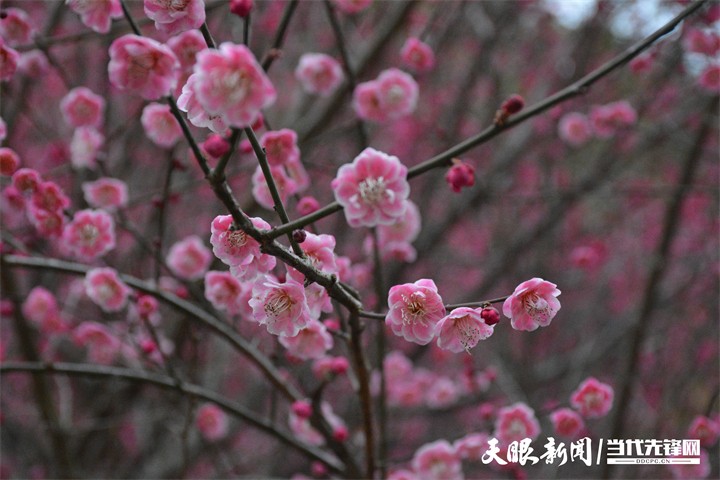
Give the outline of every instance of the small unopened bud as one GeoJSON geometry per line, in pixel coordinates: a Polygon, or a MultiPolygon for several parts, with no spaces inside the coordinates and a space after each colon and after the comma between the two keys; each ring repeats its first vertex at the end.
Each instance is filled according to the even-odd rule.
{"type": "Polygon", "coordinates": [[[524,108],[525,102],[523,97],[514,93],[502,103],[500,109],[496,113],[494,123],[498,126],[503,126],[506,120],[512,115],[519,112],[524,108]]]}
{"type": "Polygon", "coordinates": [[[332,361],[331,369],[332,373],[337,375],[341,375],[346,373],[349,367],[349,363],[347,359],[343,357],[335,357],[332,361]]]}
{"type": "Polygon", "coordinates": [[[230,5],[230,12],[242,18],[247,17],[250,13],[252,9],[253,5],[253,0],[231,0],[230,5]]]}
{"type": "Polygon", "coordinates": [[[211,134],[205,141],[202,146],[205,151],[211,156],[215,158],[219,158],[225,154],[230,150],[230,145],[221,135],[215,134],[211,134]]]}
{"type": "Polygon", "coordinates": [[[327,475],[328,474],[328,470],[326,466],[322,463],[317,461],[313,461],[311,465],[311,471],[314,477],[323,477],[327,475]]]}
{"type": "Polygon", "coordinates": [[[509,115],[517,113],[523,109],[525,104],[524,98],[521,95],[513,94],[502,103],[501,110],[509,115]]]}
{"type": "Polygon", "coordinates": [[[262,114],[260,112],[257,117],[255,121],[251,124],[251,128],[255,131],[256,131],[264,127],[264,118],[262,114]]]}
{"type": "Polygon", "coordinates": [[[333,431],[333,437],[336,441],[341,442],[343,442],[348,439],[349,435],[347,428],[343,426],[337,426],[333,431]]]}
{"type": "Polygon", "coordinates": [[[473,166],[457,159],[453,159],[454,165],[447,171],[445,179],[455,193],[459,193],[463,187],[470,187],[474,185],[475,181],[474,174],[475,170],[473,166]]]}
{"type": "Polygon", "coordinates": [[[302,243],[306,240],[307,236],[307,234],[305,230],[301,229],[297,229],[292,232],[292,237],[294,241],[298,243],[302,243]]]}
{"type": "Polygon", "coordinates": [[[499,312],[496,308],[492,307],[487,307],[482,309],[480,314],[482,319],[484,320],[487,325],[492,326],[500,322],[500,316],[499,312]]]}
{"type": "Polygon", "coordinates": [[[297,416],[301,418],[310,418],[312,415],[312,407],[310,403],[306,401],[302,400],[298,400],[293,403],[291,408],[292,408],[293,413],[297,416]]]}

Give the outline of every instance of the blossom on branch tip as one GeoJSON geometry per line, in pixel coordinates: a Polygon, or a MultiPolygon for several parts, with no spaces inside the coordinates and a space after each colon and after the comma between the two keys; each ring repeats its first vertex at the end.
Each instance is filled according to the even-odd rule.
{"type": "Polygon", "coordinates": [[[566,408],[561,408],[551,413],[550,417],[555,433],[558,435],[573,439],[577,438],[585,427],[584,421],[580,415],[572,409],[566,408]]]}
{"type": "Polygon", "coordinates": [[[85,201],[92,207],[112,211],[118,208],[126,206],[128,199],[128,192],[126,183],[120,180],[109,178],[101,178],[92,182],[86,182],[82,184],[82,189],[85,201]]]}
{"type": "Polygon", "coordinates": [[[326,97],[333,93],[342,82],[344,77],[343,71],[339,62],[328,55],[319,53],[308,53],[301,56],[297,67],[295,71],[295,75],[304,90],[309,93],[326,97]]]}
{"type": "Polygon", "coordinates": [[[494,327],[486,324],[480,313],[480,309],[474,309],[467,307],[460,307],[453,310],[447,315],[440,320],[437,326],[437,343],[438,347],[456,353],[464,351],[469,352],[471,348],[475,347],[480,340],[484,340],[490,337],[494,331],[494,327]]]}
{"type": "Polygon", "coordinates": [[[587,418],[599,418],[605,416],[609,412],[612,407],[614,395],[614,390],[610,385],[600,382],[592,376],[583,381],[580,385],[572,394],[570,400],[572,407],[579,411],[580,414],[587,418]]]}
{"type": "Polygon", "coordinates": [[[294,336],[290,337],[286,336],[280,336],[279,341],[287,350],[290,355],[302,360],[317,359],[322,358],[333,345],[333,339],[323,323],[316,320],[312,320],[294,336]]]}
{"type": "Polygon", "coordinates": [[[114,248],[116,243],[113,219],[109,214],[101,210],[83,210],[75,213],[72,222],[63,229],[62,237],[65,244],[74,255],[83,260],[90,261],[102,256],[114,248]]]}
{"type": "Polygon", "coordinates": [[[383,224],[391,224],[403,215],[407,207],[404,201],[408,198],[410,189],[406,178],[407,174],[407,169],[398,158],[370,148],[366,149],[358,155],[351,164],[346,164],[341,166],[336,177],[331,184],[335,197],[339,204],[343,206],[346,218],[351,227],[367,226],[371,227],[383,224]]]}
{"type": "Polygon", "coordinates": [[[400,53],[403,64],[416,72],[421,73],[429,71],[435,66],[435,57],[433,51],[430,46],[414,37],[410,37],[405,42],[400,53]]]}
{"type": "Polygon", "coordinates": [[[204,0],[144,0],[144,11],[147,16],[155,22],[155,26],[158,31],[171,35],[174,35],[189,30],[199,28],[205,21],[205,7],[204,0]]]}
{"type": "Polygon", "coordinates": [[[168,95],[175,86],[177,81],[180,65],[177,58],[170,48],[152,39],[131,34],[127,34],[113,41],[110,47],[110,61],[108,67],[109,78],[112,85],[122,90],[127,90],[138,95],[147,100],[156,100],[163,96],[168,95]]]}
{"type": "Polygon", "coordinates": [[[88,271],[85,277],[85,289],[89,298],[105,312],[116,312],[121,310],[126,306],[131,289],[120,279],[116,270],[112,268],[97,268],[88,271]]]}
{"type": "Polygon", "coordinates": [[[445,316],[446,310],[435,283],[429,279],[422,279],[417,282],[393,286],[390,290],[388,298],[389,310],[384,322],[389,326],[395,335],[402,337],[406,340],[421,345],[425,345],[432,341],[435,336],[438,322],[445,316]]]}
{"type": "Polygon", "coordinates": [[[249,303],[253,311],[253,316],[256,321],[266,326],[269,333],[280,336],[292,337],[297,335],[301,329],[306,327],[310,319],[310,313],[308,308],[303,285],[291,279],[287,279],[286,283],[281,283],[271,280],[257,283],[253,289],[253,293],[249,303]]]}
{"type": "Polygon", "coordinates": [[[556,297],[561,293],[555,284],[536,277],[517,286],[513,294],[506,299],[503,305],[503,314],[511,320],[511,324],[513,329],[532,331],[540,327],[548,326],[560,308],[560,303],[556,297]]]}
{"type": "Polygon", "coordinates": [[[240,128],[247,127],[257,119],[262,109],[272,104],[277,96],[274,87],[253,54],[246,46],[225,42],[217,49],[207,49],[198,53],[194,70],[195,80],[191,85],[195,98],[208,114],[220,116],[226,124],[240,128]]]}

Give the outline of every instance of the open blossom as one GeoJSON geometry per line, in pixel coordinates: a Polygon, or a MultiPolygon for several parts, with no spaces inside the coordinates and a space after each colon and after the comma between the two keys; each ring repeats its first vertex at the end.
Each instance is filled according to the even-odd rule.
{"type": "MultiPolygon", "coordinates": [[[[260,244],[240,229],[233,229],[233,220],[231,215],[218,215],[211,224],[211,242],[214,255],[226,264],[232,267],[243,267],[240,269],[251,269],[259,273],[269,272],[276,264],[275,257],[260,252],[260,244]]],[[[269,224],[259,217],[248,218],[255,228],[267,231],[271,228],[269,224]]]]}
{"type": "Polygon", "coordinates": [[[80,127],[75,129],[70,146],[71,163],[76,168],[92,168],[96,166],[96,158],[100,150],[104,143],[105,139],[103,135],[92,127],[80,127]]]}
{"type": "Polygon", "coordinates": [[[269,106],[276,100],[276,90],[250,50],[245,46],[225,42],[217,49],[207,49],[198,53],[193,73],[197,76],[191,85],[195,98],[203,109],[210,115],[218,115],[229,125],[241,128],[252,124],[258,117],[262,108],[269,106]]]}
{"type": "Polygon", "coordinates": [[[73,11],[79,15],[82,23],[96,32],[101,33],[108,33],[110,29],[112,19],[123,17],[122,8],[119,0],[66,0],[66,2],[73,11]]]}
{"type": "Polygon", "coordinates": [[[474,309],[467,307],[461,307],[455,309],[439,321],[437,327],[437,347],[457,353],[467,351],[476,346],[479,341],[489,338],[494,333],[494,326],[487,325],[481,315],[481,309],[474,309]]]}
{"type": "Polygon", "coordinates": [[[205,298],[209,300],[216,309],[221,310],[225,310],[231,314],[243,313],[248,309],[243,304],[243,300],[246,304],[248,300],[248,295],[250,287],[242,283],[229,272],[210,271],[205,274],[204,285],[205,298]]]}
{"type": "Polygon", "coordinates": [[[567,408],[561,408],[551,413],[550,418],[554,428],[555,434],[573,439],[578,437],[585,427],[584,420],[578,413],[571,409],[567,408]]]}
{"type": "Polygon", "coordinates": [[[96,268],[87,272],[84,285],[88,297],[104,311],[109,312],[116,312],[121,310],[126,306],[131,289],[120,279],[116,270],[111,268],[96,268]]]}
{"type": "Polygon", "coordinates": [[[196,425],[202,436],[209,441],[214,441],[222,439],[227,435],[229,426],[229,421],[226,413],[220,407],[215,404],[205,403],[198,410],[196,416],[196,425]]]}
{"type": "Polygon", "coordinates": [[[425,401],[428,407],[433,408],[442,408],[454,404],[460,394],[459,386],[449,378],[442,376],[438,376],[424,393],[425,401]]]}
{"type": "Polygon", "coordinates": [[[85,201],[92,207],[112,211],[126,205],[128,200],[128,191],[126,183],[120,180],[111,178],[101,178],[95,181],[82,183],[82,189],[85,201]]]}
{"type": "Polygon", "coordinates": [[[350,226],[355,227],[366,226],[370,227],[382,224],[391,224],[404,214],[406,207],[405,201],[408,197],[410,189],[406,178],[407,169],[398,158],[370,148],[366,149],[358,155],[351,164],[346,164],[341,166],[336,177],[331,184],[336,199],[344,208],[346,218],[350,226]]]}
{"type": "Polygon", "coordinates": [[[187,280],[195,280],[203,277],[208,269],[212,260],[212,254],[197,235],[192,235],[174,244],[170,249],[167,256],[167,264],[171,271],[181,278],[187,280]]]}
{"type": "Polygon", "coordinates": [[[191,73],[196,60],[197,53],[208,48],[206,43],[202,35],[199,30],[193,29],[172,37],[167,40],[166,44],[175,54],[180,64],[181,71],[187,76],[191,73]]]}
{"type": "Polygon", "coordinates": [[[561,139],[570,145],[575,146],[582,145],[592,137],[592,128],[586,116],[578,112],[570,112],[562,117],[558,125],[558,132],[561,139]]]}
{"type": "Polygon", "coordinates": [[[435,64],[435,56],[430,46],[414,37],[410,37],[406,41],[403,46],[400,53],[403,65],[419,73],[432,70],[435,64]]]}
{"type": "Polygon", "coordinates": [[[39,327],[43,332],[48,333],[63,331],[66,327],[61,318],[60,313],[55,296],[51,292],[44,288],[39,286],[32,289],[22,304],[21,310],[25,318],[39,327]]]}
{"type": "Polygon", "coordinates": [[[489,438],[486,433],[471,433],[455,441],[453,445],[460,458],[477,462],[481,461],[482,457],[488,449],[488,442],[489,438]]]}
{"type": "Polygon", "coordinates": [[[342,68],[339,62],[328,55],[319,53],[308,53],[301,56],[297,67],[295,71],[295,77],[300,81],[301,85],[306,92],[323,96],[328,96],[333,93],[342,82],[344,77],[342,68]]]}
{"type": "Polygon", "coordinates": [[[253,289],[253,294],[249,304],[253,310],[254,319],[267,327],[268,332],[275,335],[292,337],[298,334],[302,328],[306,327],[310,318],[303,285],[289,278],[284,284],[270,280],[258,283],[253,289]]]}
{"type": "Polygon", "coordinates": [[[501,444],[506,445],[514,441],[519,441],[527,438],[534,440],[540,434],[540,426],[533,410],[524,403],[519,402],[499,410],[495,425],[495,430],[493,436],[497,438],[501,444]]]}
{"type": "Polygon", "coordinates": [[[220,114],[210,115],[198,101],[195,93],[195,89],[199,78],[199,74],[191,74],[183,88],[182,92],[177,101],[178,108],[188,114],[188,120],[195,126],[201,128],[208,128],[216,133],[224,133],[228,126],[220,114]]]}
{"type": "Polygon", "coordinates": [[[109,76],[111,84],[121,90],[126,90],[139,95],[147,100],[155,100],[166,95],[175,87],[179,71],[179,62],[172,50],[166,46],[152,39],[131,34],[127,34],[113,41],[110,47],[110,61],[108,67],[109,76]]]}
{"type": "Polygon", "coordinates": [[[504,301],[502,314],[511,319],[511,324],[514,329],[532,331],[540,326],[544,327],[549,325],[560,308],[560,304],[556,297],[561,293],[555,284],[536,277],[517,286],[513,294],[504,301]]]}
{"type": "Polygon", "coordinates": [[[297,135],[295,131],[288,129],[282,129],[278,131],[267,131],[260,139],[260,144],[265,150],[268,163],[273,166],[279,166],[300,160],[300,151],[297,145],[297,135]]]}
{"type": "Polygon", "coordinates": [[[598,137],[603,138],[608,138],[615,134],[618,130],[633,124],[637,121],[637,114],[635,110],[628,101],[623,100],[599,106],[593,106],[590,113],[590,120],[593,130],[598,137]]]}
{"type": "Polygon", "coordinates": [[[144,0],[144,10],[146,15],[155,22],[156,29],[161,32],[173,35],[189,30],[199,28],[205,21],[205,7],[204,0],[144,0]]]}
{"type": "MultiPolygon", "coordinates": [[[[300,245],[305,255],[306,259],[316,268],[326,273],[337,273],[338,269],[334,249],[336,245],[336,241],[334,236],[326,234],[315,234],[307,232],[305,240],[300,245]]],[[[299,282],[305,281],[304,275],[289,266],[288,271],[289,276],[299,282]]]]}
{"type": "Polygon", "coordinates": [[[461,480],[463,477],[461,461],[455,449],[450,443],[445,440],[439,440],[424,445],[415,452],[412,461],[412,467],[419,480],[461,480]]]}
{"type": "Polygon", "coordinates": [[[705,416],[700,415],[695,417],[688,429],[687,438],[700,440],[702,446],[706,448],[715,444],[720,436],[720,423],[705,416]]]}
{"type": "Polygon", "coordinates": [[[422,345],[428,344],[435,336],[437,325],[446,313],[444,304],[438,292],[436,284],[431,279],[422,279],[417,282],[393,286],[390,290],[388,299],[389,311],[384,322],[390,327],[395,335],[402,336],[405,340],[422,345]]]}
{"type": "Polygon", "coordinates": [[[83,260],[93,260],[107,253],[115,247],[115,240],[114,221],[109,214],[101,210],[83,210],[75,213],[72,222],[63,229],[63,240],[65,244],[74,255],[83,260]]]}
{"type": "Polygon", "coordinates": [[[95,322],[86,321],[77,326],[73,332],[73,340],[79,345],[87,348],[88,357],[91,362],[106,365],[110,364],[114,361],[121,349],[121,342],[112,331],[103,325],[95,322]]]}
{"type": "Polygon", "coordinates": [[[6,40],[9,45],[14,46],[31,43],[34,30],[29,17],[25,11],[18,8],[3,8],[3,15],[0,21],[0,35],[6,40]]]}
{"type": "Polygon", "coordinates": [[[396,119],[412,113],[416,107],[419,91],[418,85],[412,77],[398,69],[392,68],[382,72],[376,80],[358,84],[353,95],[353,106],[358,116],[363,119],[379,122],[396,119]]]}
{"type": "Polygon", "coordinates": [[[172,113],[169,105],[153,103],[147,105],[143,110],[141,117],[141,123],[144,128],[145,133],[152,142],[161,147],[166,148],[172,147],[183,135],[180,125],[172,113]]]}
{"type": "Polygon", "coordinates": [[[324,356],[328,350],[332,348],[333,344],[333,339],[323,323],[316,320],[312,320],[293,337],[280,336],[279,341],[288,351],[291,356],[304,360],[318,359],[324,356]]]}
{"type": "Polygon", "coordinates": [[[570,400],[572,406],[582,415],[587,418],[599,418],[604,416],[609,412],[612,407],[614,395],[614,390],[610,385],[600,382],[592,376],[583,381],[580,385],[572,394],[570,400]]]}
{"type": "Polygon", "coordinates": [[[96,94],[86,87],[76,87],[70,91],[63,98],[60,103],[60,109],[64,119],[67,124],[75,128],[86,126],[99,128],[103,121],[103,114],[105,110],[105,100],[100,96],[96,94]]]}
{"type": "Polygon", "coordinates": [[[50,68],[49,62],[45,54],[39,49],[24,52],[19,59],[18,64],[18,72],[27,77],[32,78],[39,78],[46,73],[47,73],[50,68]]]}
{"type": "Polygon", "coordinates": [[[58,211],[67,208],[70,204],[70,199],[66,196],[61,187],[52,181],[41,181],[34,190],[31,197],[31,202],[35,207],[51,211],[58,211]]]}

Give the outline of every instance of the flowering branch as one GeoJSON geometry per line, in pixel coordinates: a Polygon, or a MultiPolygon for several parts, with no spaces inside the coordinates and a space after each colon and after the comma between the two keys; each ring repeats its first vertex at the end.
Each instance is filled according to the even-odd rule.
{"type": "MultiPolygon", "coordinates": [[[[622,53],[577,81],[540,102],[528,108],[524,112],[514,116],[505,121],[501,125],[494,123],[478,134],[431,158],[413,167],[408,170],[407,178],[410,179],[434,169],[450,165],[452,159],[488,141],[503,132],[510,129],[547,110],[567,100],[586,93],[589,87],[615,70],[631,61],[661,38],[670,33],[686,18],[702,7],[707,0],[701,0],[691,4],[675,17],[646,38],[630,47],[622,53]]],[[[333,202],[311,214],[299,218],[294,221],[272,229],[270,235],[273,239],[342,210],[342,207],[337,202],[333,202]]]]}

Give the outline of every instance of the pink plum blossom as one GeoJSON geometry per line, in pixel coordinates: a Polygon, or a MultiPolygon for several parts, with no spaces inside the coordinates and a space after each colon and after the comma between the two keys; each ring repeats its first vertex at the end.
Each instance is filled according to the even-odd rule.
{"type": "Polygon", "coordinates": [[[21,310],[25,318],[39,327],[45,333],[58,333],[64,331],[66,326],[61,317],[60,312],[55,296],[49,291],[43,287],[38,286],[31,290],[22,304],[21,310]]]}
{"type": "Polygon", "coordinates": [[[418,73],[423,73],[432,70],[435,65],[435,58],[434,53],[429,45],[414,37],[409,37],[405,42],[401,50],[400,55],[404,66],[418,73]]]}
{"type": "Polygon", "coordinates": [[[141,117],[141,123],[144,128],[145,134],[157,145],[164,148],[170,148],[182,137],[183,133],[179,123],[172,113],[169,105],[151,103],[144,108],[141,117]]]}
{"type": "Polygon", "coordinates": [[[266,326],[269,333],[280,336],[292,337],[297,335],[301,329],[306,327],[310,318],[303,285],[289,278],[285,283],[269,280],[255,285],[250,303],[253,310],[254,320],[266,326]]]}
{"type": "Polygon", "coordinates": [[[198,76],[191,85],[195,98],[208,114],[220,116],[226,124],[241,128],[252,124],[258,117],[262,109],[272,104],[276,97],[276,90],[250,50],[245,46],[225,42],[217,49],[207,49],[198,53],[193,73],[198,76]]]}
{"type": "Polygon", "coordinates": [[[323,323],[316,320],[310,320],[304,328],[299,331],[297,335],[291,337],[285,336],[280,336],[279,341],[287,350],[290,355],[303,360],[316,359],[323,357],[329,349],[333,348],[333,339],[323,323]]]}
{"type": "Polygon", "coordinates": [[[448,377],[441,376],[436,378],[430,386],[425,392],[425,402],[429,408],[442,408],[447,407],[455,403],[460,394],[459,386],[448,377]]]}
{"type": "Polygon", "coordinates": [[[45,54],[40,50],[36,49],[22,53],[19,59],[18,64],[17,71],[21,74],[27,77],[36,79],[47,73],[50,68],[49,62],[45,54]]]}
{"type": "Polygon", "coordinates": [[[254,0],[230,0],[230,12],[242,18],[246,18],[250,13],[253,7],[254,0]]]}
{"type": "Polygon", "coordinates": [[[439,440],[424,445],[415,452],[412,461],[412,467],[419,480],[461,480],[463,477],[462,468],[460,459],[455,449],[450,443],[445,440],[439,440]]]}
{"type": "Polygon", "coordinates": [[[573,439],[578,438],[578,437],[585,427],[584,420],[578,413],[571,409],[567,408],[561,408],[550,413],[550,419],[553,425],[554,430],[557,435],[573,439]]]}
{"type": "Polygon", "coordinates": [[[513,329],[532,331],[540,327],[548,326],[560,308],[560,304],[556,297],[561,293],[555,284],[536,277],[517,286],[513,294],[506,299],[503,305],[503,314],[511,320],[511,324],[513,329]]]}
{"type": "Polygon", "coordinates": [[[104,143],[106,137],[92,127],[80,127],[75,129],[70,146],[70,156],[72,165],[76,168],[94,168],[96,165],[96,159],[99,152],[104,143]]]}
{"type": "Polygon", "coordinates": [[[562,117],[558,125],[558,132],[561,139],[572,146],[578,146],[583,144],[589,140],[592,136],[592,129],[590,123],[585,115],[577,112],[571,112],[562,117]]]}
{"type": "Polygon", "coordinates": [[[0,20],[0,34],[10,46],[14,46],[26,44],[31,42],[34,30],[29,17],[25,11],[18,8],[3,8],[3,16],[0,20]]]}
{"type": "Polygon", "coordinates": [[[619,130],[637,122],[637,114],[635,110],[628,101],[624,100],[599,106],[593,106],[590,113],[590,120],[594,133],[600,138],[608,138],[612,136],[619,130]]]}
{"type": "MultiPolygon", "coordinates": [[[[260,166],[258,165],[252,177],[252,190],[253,198],[262,206],[267,209],[272,210],[274,205],[274,201],[271,194],[264,174],[260,166]]],[[[295,181],[287,174],[285,168],[277,166],[275,167],[269,167],[282,202],[285,203],[291,195],[299,192],[299,187],[295,181]]]]}
{"type": "Polygon", "coordinates": [[[147,16],[155,22],[155,26],[158,31],[171,35],[174,35],[189,30],[199,28],[205,21],[205,7],[204,0],[144,0],[144,11],[147,16]]]}
{"type": "Polygon", "coordinates": [[[349,164],[342,165],[331,185],[336,199],[344,208],[346,219],[351,227],[367,226],[371,227],[383,224],[391,224],[403,215],[407,206],[405,202],[409,195],[410,188],[406,178],[407,169],[397,157],[389,155],[371,148],[366,148],[349,164]]]}
{"type": "Polygon", "coordinates": [[[342,82],[344,77],[342,67],[338,61],[328,55],[319,53],[306,53],[301,56],[297,67],[295,71],[295,76],[298,80],[305,91],[311,94],[317,94],[321,96],[326,97],[332,94],[342,82]]]}
{"type": "Polygon", "coordinates": [[[227,140],[224,139],[222,135],[217,134],[213,133],[207,137],[201,146],[204,152],[208,154],[209,156],[217,159],[221,157],[230,151],[230,145],[227,140]]]}
{"type": "Polygon", "coordinates": [[[536,439],[540,433],[540,426],[532,409],[524,403],[520,402],[500,409],[495,423],[495,430],[493,436],[497,438],[501,444],[506,445],[514,441],[519,441],[528,438],[532,440],[536,439]]]}
{"type": "Polygon", "coordinates": [[[720,424],[716,421],[705,416],[699,415],[694,418],[688,429],[687,438],[692,439],[699,439],[703,447],[708,448],[715,444],[720,436],[720,424]]]}
{"type": "Polygon", "coordinates": [[[445,177],[447,183],[455,193],[460,193],[463,187],[472,187],[475,183],[475,169],[471,164],[456,160],[448,170],[445,177]]]}
{"type": "Polygon", "coordinates": [[[456,353],[467,351],[476,346],[479,341],[489,338],[494,333],[494,326],[487,325],[481,315],[481,309],[474,309],[467,307],[461,307],[453,310],[439,321],[437,327],[437,343],[438,347],[456,353]]]}
{"type": "Polygon", "coordinates": [[[205,274],[204,286],[205,298],[209,300],[216,309],[226,311],[230,314],[235,314],[243,312],[245,310],[242,304],[243,300],[248,301],[243,294],[249,288],[243,284],[228,272],[210,271],[205,274]]]}
{"type": "Polygon", "coordinates": [[[481,461],[482,457],[488,449],[488,444],[489,436],[485,433],[471,433],[453,442],[453,446],[461,459],[465,459],[476,462],[481,461]]]}
{"type": "Polygon", "coordinates": [[[389,326],[395,335],[401,336],[406,340],[421,345],[425,345],[432,341],[435,336],[438,322],[446,315],[445,307],[436,285],[431,279],[421,279],[416,282],[394,286],[390,289],[388,298],[389,310],[384,322],[389,326]]]}
{"type": "Polygon", "coordinates": [[[61,187],[52,181],[41,181],[34,190],[31,197],[31,202],[33,206],[49,211],[58,211],[67,208],[70,204],[70,200],[65,194],[61,187]]]}
{"type": "MultiPolygon", "coordinates": [[[[231,215],[218,215],[211,224],[211,242],[214,255],[226,264],[232,267],[240,267],[239,273],[245,273],[244,270],[250,269],[251,272],[262,273],[268,272],[274,268],[276,263],[275,257],[260,252],[260,244],[240,229],[234,229],[231,215]]],[[[255,228],[267,231],[271,228],[269,224],[259,217],[248,218],[255,228]]]]}
{"type": "Polygon", "coordinates": [[[220,407],[215,404],[209,403],[205,403],[198,408],[196,415],[196,425],[199,431],[204,438],[209,441],[216,441],[222,439],[227,435],[229,427],[229,421],[226,413],[220,407]]]}
{"type": "Polygon", "coordinates": [[[98,128],[102,125],[105,108],[105,100],[100,96],[96,94],[86,87],[76,87],[70,91],[63,98],[60,103],[61,112],[66,123],[72,127],[91,127],[98,128]]]}
{"type": "Polygon", "coordinates": [[[277,131],[268,131],[260,138],[260,144],[265,150],[268,163],[273,166],[280,166],[292,162],[298,161],[300,157],[300,151],[297,145],[297,135],[295,131],[288,129],[284,129],[277,131]]]}
{"type": "Polygon", "coordinates": [[[579,387],[571,394],[570,401],[572,407],[579,411],[580,414],[587,418],[599,418],[605,416],[609,412],[612,407],[614,395],[614,390],[610,385],[600,382],[593,377],[589,377],[581,383],[579,387]]]}
{"type": "Polygon", "coordinates": [[[716,94],[720,92],[720,64],[710,64],[701,73],[698,79],[698,83],[702,88],[711,93],[716,94]]]}
{"type": "Polygon", "coordinates": [[[7,176],[12,176],[18,169],[20,165],[20,158],[15,151],[10,148],[4,147],[0,147],[0,174],[7,176]]]}
{"type": "Polygon", "coordinates": [[[172,245],[167,255],[167,262],[168,266],[173,273],[179,277],[186,280],[194,280],[202,278],[207,271],[212,260],[212,253],[204,244],[202,240],[196,235],[192,235],[172,245]]]}
{"type": "Polygon", "coordinates": [[[180,64],[180,68],[183,73],[188,75],[191,73],[196,60],[197,53],[208,48],[206,43],[202,35],[199,30],[188,30],[167,40],[166,44],[173,52],[176,56],[180,64]]]}
{"type": "Polygon", "coordinates": [[[27,216],[33,226],[40,235],[50,237],[57,237],[61,236],[65,225],[65,216],[61,210],[48,210],[35,206],[37,205],[30,204],[27,210],[27,216]]]}
{"type": "Polygon", "coordinates": [[[176,85],[180,64],[174,53],[166,46],[152,39],[131,34],[127,34],[113,41],[110,47],[110,61],[108,67],[110,82],[116,87],[139,95],[146,100],[156,100],[163,96],[168,95],[176,85]]]}
{"type": "Polygon", "coordinates": [[[29,168],[20,168],[12,174],[12,184],[18,191],[25,192],[33,192],[38,189],[39,186],[42,181],[40,174],[36,170],[29,168]]]}
{"type": "Polygon", "coordinates": [[[0,37],[0,81],[7,81],[11,79],[16,72],[20,55],[17,51],[7,46],[2,37],[0,37]]]}
{"type": "Polygon", "coordinates": [[[348,14],[353,14],[358,13],[366,9],[371,5],[373,0],[332,0],[333,4],[342,12],[348,14]]]}
{"type": "Polygon", "coordinates": [[[112,178],[101,178],[95,181],[82,183],[82,189],[85,201],[93,208],[104,209],[108,211],[112,211],[127,205],[128,197],[128,192],[126,183],[120,180],[112,178]]]}
{"type": "Polygon", "coordinates": [[[120,279],[116,270],[112,268],[98,268],[88,271],[85,277],[85,287],[88,297],[105,312],[116,312],[122,310],[127,304],[128,298],[131,291],[129,287],[120,279]]]}
{"type": "MultiPolygon", "coordinates": [[[[335,237],[327,234],[320,234],[318,235],[308,232],[305,239],[300,246],[304,253],[307,260],[316,268],[326,273],[337,273],[338,270],[334,250],[336,243],[335,237]]],[[[288,275],[300,283],[305,280],[304,275],[289,266],[288,275]]]]}
{"type": "Polygon", "coordinates": [[[75,256],[86,261],[90,261],[102,256],[114,248],[116,243],[113,219],[109,214],[101,210],[82,210],[75,213],[72,222],[64,227],[62,236],[64,243],[75,256]]]}
{"type": "Polygon", "coordinates": [[[123,17],[122,8],[119,0],[66,0],[66,2],[73,11],[79,15],[82,23],[96,32],[101,33],[108,33],[110,29],[112,19],[123,17]]]}
{"type": "Polygon", "coordinates": [[[353,106],[357,114],[361,119],[379,122],[397,119],[413,112],[416,106],[419,92],[418,85],[412,77],[398,69],[392,68],[382,72],[376,80],[358,84],[353,95],[353,106]]]}
{"type": "Polygon", "coordinates": [[[689,28],[685,34],[684,40],[683,42],[686,50],[711,57],[716,55],[720,50],[720,34],[712,30],[704,30],[696,28],[689,28]]]}
{"type": "Polygon", "coordinates": [[[388,225],[377,225],[378,241],[382,247],[387,247],[397,243],[410,243],[416,240],[421,230],[421,217],[420,212],[416,204],[410,200],[405,201],[406,206],[405,211],[395,222],[388,225]]]}
{"type": "Polygon", "coordinates": [[[200,77],[198,74],[191,74],[183,88],[182,92],[177,101],[178,108],[188,114],[188,120],[195,126],[201,128],[208,128],[216,133],[223,133],[228,127],[222,116],[219,114],[210,115],[199,102],[195,94],[196,86],[200,77]]]}
{"type": "Polygon", "coordinates": [[[91,362],[103,365],[108,365],[112,363],[119,354],[121,347],[121,342],[112,331],[103,325],[95,322],[86,321],[78,325],[73,332],[73,339],[78,345],[87,347],[88,357],[91,362]]]}

